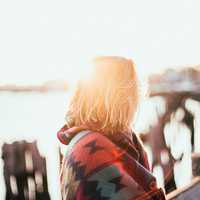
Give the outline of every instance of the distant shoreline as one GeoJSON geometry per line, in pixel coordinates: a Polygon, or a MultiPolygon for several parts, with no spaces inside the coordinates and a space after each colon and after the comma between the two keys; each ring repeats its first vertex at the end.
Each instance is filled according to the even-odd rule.
{"type": "Polygon", "coordinates": [[[68,90],[68,83],[65,81],[60,81],[57,80],[53,81],[49,81],[44,83],[40,85],[22,85],[8,84],[4,84],[0,85],[0,92],[45,92],[63,91],[63,92],[68,90]]]}

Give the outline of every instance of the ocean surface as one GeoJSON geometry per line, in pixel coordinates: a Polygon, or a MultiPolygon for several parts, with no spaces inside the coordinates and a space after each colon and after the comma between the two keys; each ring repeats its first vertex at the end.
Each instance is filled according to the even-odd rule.
{"type": "MultiPolygon", "coordinates": [[[[14,141],[21,140],[26,140],[30,142],[36,140],[37,140],[39,150],[41,154],[46,157],[47,167],[48,185],[51,198],[55,200],[60,199],[59,188],[59,154],[58,150],[60,145],[56,137],[56,132],[63,126],[65,113],[67,107],[68,97],[68,93],[61,92],[43,93],[37,93],[33,92],[27,93],[0,92],[0,155],[1,153],[1,148],[4,142],[10,143],[14,141]]],[[[3,176],[3,164],[0,158],[0,199],[4,199],[5,195],[5,188],[3,176]]]]}

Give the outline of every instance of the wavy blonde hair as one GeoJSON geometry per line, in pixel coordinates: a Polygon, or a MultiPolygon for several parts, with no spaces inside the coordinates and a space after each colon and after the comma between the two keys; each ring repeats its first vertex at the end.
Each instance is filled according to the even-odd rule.
{"type": "Polygon", "coordinates": [[[86,126],[88,129],[108,134],[112,134],[118,132],[130,132],[130,125],[132,120],[135,113],[138,102],[138,82],[135,67],[135,65],[132,60],[127,59],[120,57],[114,57],[107,56],[103,57],[99,57],[94,59],[92,63],[92,70],[91,76],[87,79],[83,79],[79,81],[74,94],[71,100],[66,116],[66,120],[68,127],[79,126],[86,126]]]}

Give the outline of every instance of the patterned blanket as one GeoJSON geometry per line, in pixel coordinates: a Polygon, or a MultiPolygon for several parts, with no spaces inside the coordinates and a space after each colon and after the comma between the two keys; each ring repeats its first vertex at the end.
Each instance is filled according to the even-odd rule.
{"type": "Polygon", "coordinates": [[[68,151],[63,162],[61,172],[61,189],[63,200],[144,200],[166,200],[162,189],[157,189],[156,180],[149,171],[149,168],[145,153],[136,137],[133,137],[133,141],[132,141],[122,134],[116,134],[116,136],[108,137],[98,133],[80,129],[75,127],[75,128],[71,130],[64,127],[58,133],[58,137],[61,142],[68,145],[68,151]]]}

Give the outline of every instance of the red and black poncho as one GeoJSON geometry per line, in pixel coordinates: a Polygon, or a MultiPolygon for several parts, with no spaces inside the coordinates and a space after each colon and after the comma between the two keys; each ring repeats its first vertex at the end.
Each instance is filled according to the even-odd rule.
{"type": "Polygon", "coordinates": [[[149,166],[146,154],[134,133],[133,136],[133,140],[129,139],[126,135],[121,133],[110,136],[105,136],[99,133],[81,129],[76,127],[69,129],[65,125],[58,133],[58,137],[61,142],[68,145],[68,151],[64,158],[61,171],[61,187],[63,200],[166,200],[162,190],[157,188],[155,178],[149,171],[149,166]]]}

